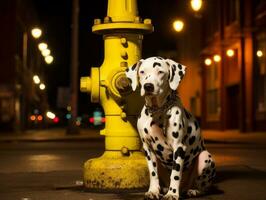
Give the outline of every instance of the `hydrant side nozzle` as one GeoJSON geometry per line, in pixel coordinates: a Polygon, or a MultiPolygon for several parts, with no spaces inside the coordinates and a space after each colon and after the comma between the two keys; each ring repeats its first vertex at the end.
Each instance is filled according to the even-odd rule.
{"type": "Polygon", "coordinates": [[[91,78],[89,77],[81,77],[80,82],[80,91],[83,92],[91,92],[91,78]]]}

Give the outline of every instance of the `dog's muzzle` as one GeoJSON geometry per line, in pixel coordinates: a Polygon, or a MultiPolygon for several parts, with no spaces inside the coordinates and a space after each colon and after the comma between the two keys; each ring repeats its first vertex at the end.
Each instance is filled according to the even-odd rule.
{"type": "Polygon", "coordinates": [[[154,92],[154,85],[150,83],[145,83],[144,86],[144,90],[149,93],[150,93],[154,92]]]}

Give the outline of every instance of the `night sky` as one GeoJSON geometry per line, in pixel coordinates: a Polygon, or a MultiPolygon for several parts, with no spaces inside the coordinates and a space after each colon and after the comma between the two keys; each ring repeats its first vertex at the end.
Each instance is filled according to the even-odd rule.
{"type": "MultiPolygon", "coordinates": [[[[34,5],[36,8],[40,23],[40,27],[42,27],[44,31],[44,37],[50,47],[55,58],[53,65],[45,67],[45,71],[47,86],[48,98],[51,108],[56,108],[56,103],[57,87],[64,86],[69,86],[70,70],[70,60],[71,24],[72,4],[72,0],[37,0],[33,1],[34,5]]],[[[157,55],[157,52],[161,50],[175,50],[176,33],[172,29],[172,20],[179,17],[188,10],[188,6],[186,6],[184,2],[189,3],[189,1],[181,0],[169,0],[165,1],[157,0],[139,0],[138,3],[139,15],[143,18],[151,18],[155,29],[154,33],[145,36],[143,43],[143,57],[157,55]]],[[[103,60],[103,45],[102,36],[91,33],[94,18],[99,18],[103,19],[106,15],[107,11],[107,0],[98,0],[94,1],[92,6],[91,1],[87,0],[80,0],[79,33],[79,77],[89,75],[91,65],[92,66],[100,66],[103,60]]],[[[79,96],[79,112],[89,112],[89,95],[80,93],[79,96]]]]}

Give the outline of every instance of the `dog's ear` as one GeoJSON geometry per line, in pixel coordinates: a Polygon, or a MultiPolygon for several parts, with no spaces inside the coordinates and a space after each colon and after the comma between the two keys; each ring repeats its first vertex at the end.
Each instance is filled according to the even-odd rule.
{"type": "Polygon", "coordinates": [[[132,66],[126,69],[126,75],[127,77],[130,81],[131,86],[133,91],[135,91],[138,85],[138,71],[140,66],[142,62],[142,60],[140,60],[140,61],[136,63],[132,66]]]}
{"type": "Polygon", "coordinates": [[[180,82],[185,74],[185,70],[186,68],[185,66],[178,63],[170,59],[166,59],[166,63],[169,67],[169,83],[170,87],[172,90],[176,90],[177,89],[180,82]]]}

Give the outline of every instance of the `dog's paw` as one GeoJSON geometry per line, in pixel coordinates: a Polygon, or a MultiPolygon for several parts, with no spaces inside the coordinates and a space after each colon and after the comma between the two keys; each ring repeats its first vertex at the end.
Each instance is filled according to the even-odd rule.
{"type": "Polygon", "coordinates": [[[165,194],[167,195],[163,196],[162,200],[180,200],[181,199],[178,195],[174,194],[165,194]]]}
{"type": "Polygon", "coordinates": [[[162,197],[160,193],[159,192],[155,192],[149,191],[147,192],[146,192],[144,196],[144,200],[158,200],[162,197]]]}
{"type": "Polygon", "coordinates": [[[193,189],[190,189],[186,192],[186,196],[189,197],[196,197],[201,195],[201,192],[198,190],[193,189]]]}

